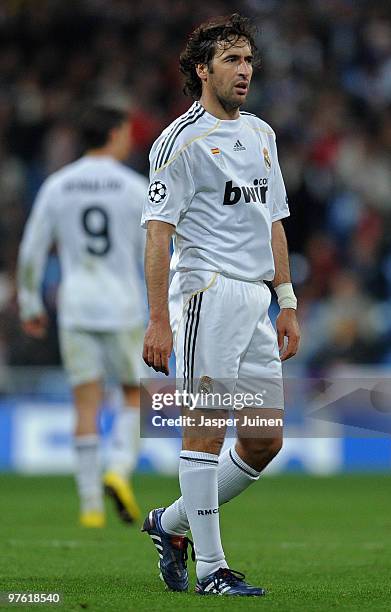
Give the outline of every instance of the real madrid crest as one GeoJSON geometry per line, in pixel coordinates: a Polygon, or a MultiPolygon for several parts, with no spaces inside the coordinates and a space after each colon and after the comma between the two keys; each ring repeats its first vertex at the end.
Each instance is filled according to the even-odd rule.
{"type": "Polygon", "coordinates": [[[264,147],[263,150],[263,154],[265,166],[266,166],[267,170],[270,170],[271,168],[271,161],[268,149],[264,147]]]}
{"type": "Polygon", "coordinates": [[[199,393],[204,394],[209,394],[213,392],[213,379],[208,376],[202,376],[200,379],[198,389],[199,393]]]}

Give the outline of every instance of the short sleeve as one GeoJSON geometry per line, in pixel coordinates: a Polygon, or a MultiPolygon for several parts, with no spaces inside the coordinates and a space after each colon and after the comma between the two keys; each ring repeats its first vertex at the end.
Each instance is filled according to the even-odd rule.
{"type": "Polygon", "coordinates": [[[194,194],[194,185],[185,152],[182,152],[168,164],[157,170],[153,170],[154,164],[154,160],[152,155],[150,160],[151,166],[150,181],[144,205],[141,223],[142,227],[146,228],[149,220],[160,220],[171,224],[175,226],[178,224],[180,217],[187,209],[194,194]]]}
{"type": "Polygon", "coordinates": [[[288,199],[283,178],[278,159],[278,156],[275,138],[273,133],[273,156],[274,160],[273,167],[274,165],[273,176],[273,187],[272,210],[272,221],[274,222],[289,216],[290,214],[288,203],[288,199]]]}

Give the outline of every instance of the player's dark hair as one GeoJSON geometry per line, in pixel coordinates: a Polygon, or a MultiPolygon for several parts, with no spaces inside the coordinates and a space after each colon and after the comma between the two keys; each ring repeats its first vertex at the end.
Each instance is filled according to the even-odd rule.
{"type": "Polygon", "coordinates": [[[180,56],[180,70],[185,76],[184,94],[190,96],[194,99],[200,99],[202,92],[202,83],[196,72],[196,66],[199,64],[209,64],[213,58],[216,52],[218,42],[222,42],[227,43],[227,46],[235,45],[239,38],[246,38],[255,58],[257,51],[255,40],[256,29],[249,19],[236,13],[229,16],[217,17],[203,23],[190,34],[186,47],[180,56]]]}
{"type": "Polygon", "coordinates": [[[82,113],[79,124],[80,134],[84,150],[99,148],[107,144],[111,130],[120,126],[128,119],[128,113],[118,109],[101,105],[93,105],[82,113]]]}

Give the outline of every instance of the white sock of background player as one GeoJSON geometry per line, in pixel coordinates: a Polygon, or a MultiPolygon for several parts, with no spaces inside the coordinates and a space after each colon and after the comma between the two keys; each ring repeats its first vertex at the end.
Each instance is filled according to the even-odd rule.
{"type": "Polygon", "coordinates": [[[76,464],[75,469],[75,474],[82,512],[94,511],[103,512],[103,489],[101,479],[101,465],[99,447],[100,442],[98,434],[89,434],[88,435],[78,436],[75,439],[76,464]]]}
{"type": "Polygon", "coordinates": [[[108,463],[107,470],[120,474],[123,478],[128,479],[132,473],[136,465],[139,453],[140,439],[140,423],[139,408],[126,406],[116,414],[108,450],[108,463]]]}
{"type": "Polygon", "coordinates": [[[180,455],[179,472],[179,480],[184,504],[195,546],[196,560],[196,571],[198,579],[202,579],[222,567],[228,567],[225,558],[221,542],[219,520],[217,475],[218,461],[218,456],[214,454],[182,450],[180,455]]]}
{"type": "MultiPolygon", "coordinates": [[[[218,486],[218,496],[219,506],[229,501],[238,495],[254,482],[259,479],[260,473],[249,466],[239,457],[234,446],[230,449],[227,449],[219,458],[219,463],[217,472],[218,486]]],[[[161,523],[163,528],[167,533],[175,535],[183,535],[189,530],[189,521],[188,521],[183,497],[180,497],[166,509],[162,517],[161,523]]]]}

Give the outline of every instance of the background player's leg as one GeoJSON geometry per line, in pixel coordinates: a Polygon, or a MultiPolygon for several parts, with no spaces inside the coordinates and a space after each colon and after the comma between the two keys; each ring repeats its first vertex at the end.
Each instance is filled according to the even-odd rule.
{"type": "Polygon", "coordinates": [[[116,415],[111,438],[109,451],[108,470],[116,472],[126,479],[130,478],[136,465],[138,456],[140,442],[139,393],[139,387],[127,385],[122,385],[123,395],[123,404],[122,408],[116,415]]]}
{"type": "Polygon", "coordinates": [[[123,390],[124,404],[121,409],[116,415],[110,442],[108,465],[104,478],[105,492],[113,498],[120,518],[127,523],[131,523],[140,519],[140,509],[136,501],[131,481],[131,477],[136,466],[138,457],[140,436],[139,425],[139,388],[134,386],[122,385],[123,390]]]}
{"type": "Polygon", "coordinates": [[[102,383],[97,380],[75,386],[73,390],[74,403],[76,410],[75,444],[76,458],[76,479],[81,507],[81,523],[86,526],[102,526],[104,521],[103,492],[101,481],[101,471],[99,447],[99,436],[97,426],[97,414],[102,398],[102,383]]]}
{"type": "Polygon", "coordinates": [[[101,481],[100,446],[97,423],[97,416],[103,394],[102,379],[104,370],[102,364],[100,335],[90,331],[64,328],[60,327],[59,332],[60,346],[63,363],[71,384],[76,414],[75,433],[75,448],[76,460],[75,473],[81,506],[80,522],[85,526],[92,527],[100,527],[104,525],[103,494],[101,481]]]}
{"type": "Polygon", "coordinates": [[[115,418],[108,451],[108,464],[104,479],[105,490],[114,500],[119,517],[126,523],[132,523],[140,518],[140,511],[133,492],[131,477],[137,464],[140,441],[140,425],[139,412],[140,400],[139,381],[142,376],[141,363],[143,329],[139,328],[125,330],[107,335],[105,344],[106,356],[111,365],[111,369],[121,384],[123,395],[123,403],[115,418]]]}

